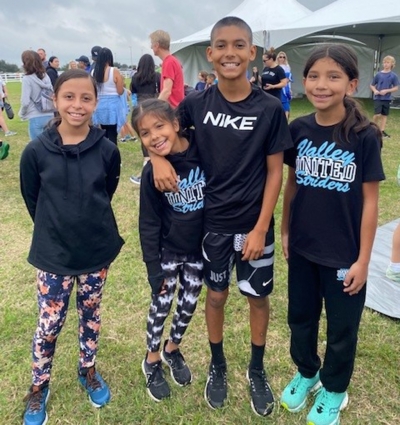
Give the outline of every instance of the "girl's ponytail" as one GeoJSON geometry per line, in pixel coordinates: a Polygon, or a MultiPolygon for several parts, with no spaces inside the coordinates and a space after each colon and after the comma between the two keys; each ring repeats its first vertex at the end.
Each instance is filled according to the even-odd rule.
{"type": "Polygon", "coordinates": [[[351,132],[358,133],[363,130],[371,126],[375,128],[377,133],[377,136],[381,142],[382,137],[381,133],[375,123],[371,122],[365,114],[362,109],[360,103],[353,98],[346,95],[343,101],[346,111],[344,119],[336,126],[334,132],[333,137],[336,142],[340,144],[350,143],[349,135],[351,132]]]}

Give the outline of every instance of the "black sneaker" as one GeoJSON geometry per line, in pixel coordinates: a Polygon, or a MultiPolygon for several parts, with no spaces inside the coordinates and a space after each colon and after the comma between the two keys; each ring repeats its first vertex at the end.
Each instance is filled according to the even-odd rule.
{"type": "Polygon", "coordinates": [[[162,364],[161,360],[157,362],[153,363],[147,363],[145,358],[142,363],[142,370],[146,378],[146,383],[147,391],[150,396],[153,400],[158,402],[170,396],[170,389],[168,384],[164,376],[164,372],[162,368],[162,364]]]}
{"type": "Polygon", "coordinates": [[[208,378],[206,384],[204,394],[205,399],[208,404],[211,408],[215,409],[223,407],[224,402],[227,397],[227,368],[225,363],[218,365],[210,363],[208,378]]]}
{"type": "Polygon", "coordinates": [[[382,134],[383,138],[390,138],[391,136],[389,134],[384,131],[382,131],[382,134]]]}
{"type": "Polygon", "coordinates": [[[269,384],[264,370],[250,369],[247,372],[247,378],[249,382],[250,386],[251,404],[253,410],[257,415],[262,416],[266,416],[272,413],[274,406],[274,399],[271,388],[269,384]]]}
{"type": "Polygon", "coordinates": [[[161,354],[162,361],[169,367],[171,376],[173,380],[177,385],[182,386],[186,386],[192,382],[192,374],[185,361],[184,358],[179,349],[177,349],[169,353],[165,351],[165,347],[168,341],[165,341],[164,348],[161,354]]]}

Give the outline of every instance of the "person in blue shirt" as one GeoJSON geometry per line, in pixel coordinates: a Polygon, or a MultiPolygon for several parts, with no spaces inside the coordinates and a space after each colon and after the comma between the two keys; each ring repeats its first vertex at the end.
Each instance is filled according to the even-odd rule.
{"type": "Polygon", "coordinates": [[[382,136],[386,138],[391,136],[385,132],[386,124],[390,109],[390,105],[392,93],[398,90],[399,82],[398,76],[393,71],[395,64],[395,59],[391,56],[386,56],[383,60],[383,69],[376,74],[373,79],[370,86],[373,93],[374,105],[374,113],[373,120],[379,127],[382,132],[382,136]]]}

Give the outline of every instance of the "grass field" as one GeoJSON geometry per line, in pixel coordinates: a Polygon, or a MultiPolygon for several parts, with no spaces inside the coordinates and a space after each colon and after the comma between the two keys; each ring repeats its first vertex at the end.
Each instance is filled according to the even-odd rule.
{"type": "MultiPolygon", "coordinates": [[[[139,143],[120,144],[123,165],[121,179],[113,204],[120,232],[126,242],[121,253],[111,268],[103,302],[103,324],[97,366],[110,385],[113,399],[109,405],[99,410],[92,408],[77,381],[77,318],[73,299],[70,305],[69,317],[59,339],[52,375],[51,394],[48,406],[49,424],[91,425],[142,424],[150,425],[185,424],[251,424],[272,423],[280,425],[304,424],[308,409],[298,414],[289,414],[277,405],[272,415],[267,418],[258,418],[251,410],[245,374],[249,359],[250,336],[248,324],[248,308],[245,300],[233,285],[226,309],[225,346],[228,363],[229,397],[226,407],[219,411],[210,410],[202,397],[209,360],[208,340],[204,320],[204,290],[201,296],[196,314],[183,342],[182,350],[194,374],[193,384],[186,388],[177,388],[171,381],[172,397],[167,401],[156,404],[147,395],[140,365],[145,352],[145,325],[150,294],[140,250],[137,227],[139,190],[129,182],[129,176],[140,171],[142,161],[139,143]]],[[[19,133],[7,139],[11,146],[9,158],[0,162],[0,338],[1,346],[0,379],[0,425],[21,424],[24,405],[22,400],[30,383],[30,348],[37,315],[35,283],[35,270],[26,260],[31,238],[32,224],[19,192],[19,161],[22,150],[28,142],[27,123],[16,118],[8,122],[10,129],[19,133]]],[[[363,314],[355,369],[349,392],[350,404],[342,414],[342,424],[377,424],[400,425],[400,365],[399,322],[366,309],[363,314]]],[[[271,317],[265,363],[276,398],[295,372],[289,354],[289,334],[286,322],[287,303],[286,292],[286,268],[278,238],[276,249],[275,290],[271,298],[271,317]]],[[[393,137],[384,140],[383,157],[386,179],[381,185],[379,224],[384,224],[399,217],[399,189],[396,182],[396,173],[400,158],[400,110],[392,110],[388,122],[387,131],[393,137]]],[[[297,99],[292,102],[292,118],[312,111],[306,100],[297,99]]],[[[19,107],[20,83],[8,83],[10,99],[16,113],[19,107]]],[[[325,321],[321,320],[320,349],[323,355],[325,321]]],[[[276,211],[276,222],[280,225],[281,198],[276,211]]],[[[365,101],[365,107],[371,117],[371,102],[365,101]]]]}

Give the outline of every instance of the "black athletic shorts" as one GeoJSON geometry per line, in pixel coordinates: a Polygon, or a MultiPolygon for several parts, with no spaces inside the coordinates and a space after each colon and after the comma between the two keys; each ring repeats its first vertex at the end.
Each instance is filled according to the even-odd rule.
{"type": "Polygon", "coordinates": [[[236,265],[237,284],[240,291],[243,295],[253,297],[265,297],[271,293],[273,289],[274,240],[274,231],[273,228],[268,231],[263,256],[257,260],[247,261],[242,261],[242,248],[247,235],[245,234],[218,234],[209,232],[205,236],[203,240],[204,279],[207,286],[212,290],[217,292],[221,292],[228,288],[231,280],[233,266],[236,265]]]}
{"type": "Polygon", "coordinates": [[[387,116],[389,115],[390,107],[390,100],[375,100],[373,101],[374,109],[374,114],[377,115],[381,114],[382,115],[387,116]]]}

